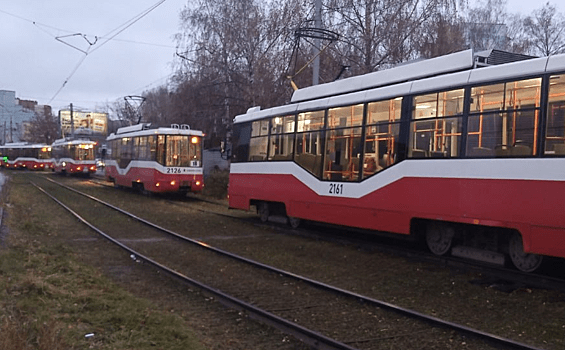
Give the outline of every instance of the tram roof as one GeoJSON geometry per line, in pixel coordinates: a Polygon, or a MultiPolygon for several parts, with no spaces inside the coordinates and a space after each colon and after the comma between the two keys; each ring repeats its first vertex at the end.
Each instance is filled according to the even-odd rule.
{"type": "Polygon", "coordinates": [[[198,136],[203,136],[202,131],[190,129],[187,124],[186,126],[180,125],[174,125],[171,127],[166,127],[150,128],[150,124],[139,124],[132,126],[119,128],[115,134],[113,133],[109,136],[107,138],[108,141],[125,137],[147,136],[152,135],[175,135],[198,136]]]}
{"type": "Polygon", "coordinates": [[[95,141],[90,140],[86,139],[58,139],[53,142],[52,147],[56,146],[65,145],[71,145],[90,144],[97,144],[97,142],[95,141]]]}
{"type": "Polygon", "coordinates": [[[32,144],[23,142],[19,142],[17,143],[7,143],[3,145],[0,146],[0,148],[38,148],[49,147],[49,145],[45,144],[32,144]]]}
{"type": "Polygon", "coordinates": [[[565,54],[531,59],[508,63],[472,69],[473,53],[471,49],[462,52],[397,67],[391,69],[348,78],[333,82],[309,87],[298,90],[294,93],[290,104],[262,110],[258,107],[251,108],[244,114],[235,117],[234,122],[243,122],[271,116],[279,116],[296,112],[334,107],[371,101],[375,101],[431,91],[445,90],[475,84],[500,81],[515,78],[539,75],[550,72],[565,72],[565,54]],[[457,59],[466,62],[456,64],[457,59]]]}

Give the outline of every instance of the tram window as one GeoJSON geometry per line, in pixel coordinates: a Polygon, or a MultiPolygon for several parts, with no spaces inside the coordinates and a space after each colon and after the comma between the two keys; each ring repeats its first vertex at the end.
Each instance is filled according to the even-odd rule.
{"type": "Polygon", "coordinates": [[[361,164],[360,160],[362,153],[362,143],[361,139],[362,133],[362,128],[341,128],[339,129],[331,129],[326,132],[326,159],[324,167],[324,179],[330,180],[349,181],[357,181],[359,177],[361,164]]]}
{"type": "Polygon", "coordinates": [[[410,136],[408,156],[412,158],[433,158],[456,157],[460,155],[461,145],[462,118],[464,93],[464,89],[453,90],[423,95],[414,97],[414,107],[412,113],[412,121],[410,125],[410,136]]]}
{"type": "Polygon", "coordinates": [[[135,137],[133,138],[132,139],[132,159],[136,160],[140,159],[140,144],[139,146],[140,141],[140,137],[135,137]]]}
{"type": "Polygon", "coordinates": [[[321,177],[323,158],[323,146],[322,131],[324,124],[325,110],[319,110],[297,114],[297,129],[294,160],[298,164],[317,177],[321,177]]]}
{"type": "Polygon", "coordinates": [[[247,161],[249,157],[249,145],[251,133],[251,123],[242,123],[240,124],[234,124],[233,128],[232,143],[232,147],[233,151],[232,160],[234,163],[247,161]]]}
{"type": "Polygon", "coordinates": [[[297,132],[305,132],[310,131],[319,130],[323,129],[324,125],[324,117],[325,113],[324,109],[319,111],[315,111],[303,113],[298,114],[297,128],[297,132]]]}
{"type": "Polygon", "coordinates": [[[395,162],[398,145],[400,125],[400,121],[402,98],[393,99],[369,103],[367,109],[367,122],[365,140],[365,154],[363,162],[363,179],[391,165],[395,162]]]}
{"type": "Polygon", "coordinates": [[[475,116],[469,116],[468,126],[467,149],[468,156],[485,157],[492,156],[496,157],[519,156],[533,155],[535,147],[535,127],[538,111],[533,111],[525,111],[506,113],[497,113],[483,114],[475,116]]]}
{"type": "Polygon", "coordinates": [[[537,127],[539,123],[541,87],[541,78],[536,78],[471,88],[471,114],[468,118],[468,130],[466,150],[467,154],[472,157],[493,157],[531,156],[537,153],[537,142],[538,134],[537,127]]]}
{"type": "Polygon", "coordinates": [[[148,136],[147,141],[147,148],[149,151],[149,156],[148,160],[155,161],[157,160],[157,147],[156,136],[152,135],[154,136],[148,136]]]}
{"type": "Polygon", "coordinates": [[[157,142],[157,146],[156,157],[157,161],[159,164],[166,165],[165,158],[166,160],[165,151],[166,151],[165,146],[165,135],[158,135],[157,142]]]}
{"type": "Polygon", "coordinates": [[[166,154],[166,166],[186,167],[190,166],[189,151],[189,137],[185,136],[179,136],[167,135],[166,154]]]}
{"type": "Polygon", "coordinates": [[[300,165],[308,171],[318,177],[320,177],[322,168],[322,131],[317,131],[313,132],[300,133],[296,135],[296,143],[295,162],[300,165]]]}
{"type": "Polygon", "coordinates": [[[504,105],[504,84],[493,84],[495,85],[490,85],[478,87],[473,87],[471,90],[471,99],[470,112],[478,112],[489,111],[502,110],[504,105]]]}
{"type": "Polygon", "coordinates": [[[436,158],[457,157],[459,154],[461,137],[462,121],[461,117],[454,118],[437,118],[426,120],[411,122],[411,132],[409,157],[416,158],[436,158]]]}
{"type": "Polygon", "coordinates": [[[201,137],[191,136],[188,137],[189,141],[189,151],[188,156],[189,166],[197,167],[201,166],[202,162],[201,155],[202,157],[202,141],[201,137]]]}
{"type": "Polygon", "coordinates": [[[565,154],[565,75],[550,76],[549,98],[547,116],[546,127],[545,154],[564,156],[565,154]]]}
{"type": "Polygon", "coordinates": [[[348,181],[358,181],[362,164],[360,160],[362,154],[362,143],[361,138],[362,134],[363,116],[363,104],[347,106],[329,109],[327,118],[326,145],[325,159],[323,173],[323,178],[327,180],[348,181]]]}
{"type": "Polygon", "coordinates": [[[360,105],[355,105],[343,107],[329,109],[328,114],[328,122],[327,129],[333,129],[343,127],[347,127],[362,126],[363,118],[363,104],[358,104],[360,105]]]}
{"type": "Polygon", "coordinates": [[[540,107],[541,85],[541,78],[535,78],[507,83],[506,86],[505,109],[522,109],[540,107]]]}
{"type": "Polygon", "coordinates": [[[269,129],[269,119],[263,120],[254,121],[251,126],[251,138],[249,144],[249,161],[262,161],[266,160],[267,156],[268,137],[269,129]]]}
{"type": "Polygon", "coordinates": [[[275,117],[271,119],[271,129],[269,151],[269,160],[292,160],[294,141],[295,115],[280,117],[275,117]]]}
{"type": "Polygon", "coordinates": [[[147,136],[143,136],[138,138],[137,149],[137,159],[142,160],[150,160],[150,151],[149,147],[148,138],[147,136]]]}

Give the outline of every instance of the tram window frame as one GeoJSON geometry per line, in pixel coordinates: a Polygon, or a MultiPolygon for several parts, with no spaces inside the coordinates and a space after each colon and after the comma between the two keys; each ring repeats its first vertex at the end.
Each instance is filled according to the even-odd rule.
{"type": "Polygon", "coordinates": [[[323,166],[323,153],[325,148],[324,143],[324,129],[326,110],[322,109],[323,110],[306,111],[299,113],[296,118],[296,133],[294,151],[294,162],[318,178],[321,178],[323,166]]]}
{"type": "Polygon", "coordinates": [[[395,97],[397,98],[368,102],[366,108],[366,120],[364,144],[363,179],[375,174],[387,168],[395,163],[400,141],[400,135],[403,97],[395,97]]]}
{"type": "Polygon", "coordinates": [[[542,77],[538,76],[528,78],[470,87],[470,108],[468,119],[466,150],[466,154],[471,157],[532,157],[538,154],[538,140],[540,136],[539,128],[541,117],[542,77]],[[484,127],[489,127],[490,131],[485,132],[484,127]]]}
{"type": "Polygon", "coordinates": [[[456,158],[462,156],[462,141],[463,133],[465,88],[460,88],[426,93],[413,96],[410,123],[408,149],[408,158],[456,158]],[[428,114],[425,114],[423,110],[427,110],[428,114]]]}
{"type": "Polygon", "coordinates": [[[565,156],[565,73],[561,74],[554,74],[549,77],[549,83],[545,130],[545,140],[544,155],[553,156],[565,156]]]}

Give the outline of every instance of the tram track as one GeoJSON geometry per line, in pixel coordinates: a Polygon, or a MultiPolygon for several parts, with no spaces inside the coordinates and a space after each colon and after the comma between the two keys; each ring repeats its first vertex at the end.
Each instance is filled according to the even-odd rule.
{"type": "MultiPolygon", "coordinates": [[[[521,349],[538,349],[528,345],[477,330],[461,325],[430,316],[339,288],[260,263],[248,259],[226,251],[212,247],[205,243],[185,237],[169,230],[160,227],[127,212],[70,187],[50,180],[52,182],[82,196],[119,212],[155,229],[197,246],[206,248],[206,250],[230,259],[229,265],[233,265],[233,259],[243,263],[248,267],[237,269],[242,270],[254,265],[253,270],[259,268],[271,275],[282,277],[287,280],[283,282],[259,282],[255,277],[251,283],[255,286],[268,284],[277,288],[259,291],[254,288],[250,290],[236,288],[229,294],[244,295],[248,301],[240,305],[228,297],[224,302],[233,307],[234,303],[248,312],[252,313],[259,312],[255,317],[262,319],[268,318],[271,322],[281,316],[265,314],[243,305],[261,305],[261,309],[276,310],[278,314],[293,313],[299,310],[298,315],[290,316],[291,319],[302,319],[305,310],[315,310],[316,317],[320,318],[320,309],[336,310],[334,298],[344,305],[336,308],[358,315],[371,315],[367,321],[356,320],[358,325],[370,325],[376,316],[382,317],[380,322],[390,316],[382,316],[383,308],[388,313],[400,314],[407,319],[404,327],[420,329],[424,327],[432,327],[425,331],[435,332],[456,331],[464,337],[470,336],[492,345],[496,348],[521,349]],[[291,286],[289,294],[293,295],[299,292],[305,299],[297,302],[296,297],[284,302],[278,301],[274,304],[268,302],[274,296],[280,297],[281,293],[281,286],[291,286]],[[333,297],[324,296],[319,298],[319,292],[324,293],[333,293],[333,297]],[[330,300],[327,304],[320,300],[330,300]]],[[[307,344],[321,348],[354,348],[348,344],[362,344],[362,348],[371,348],[371,339],[383,339],[383,334],[379,332],[374,336],[367,334],[368,330],[365,326],[362,334],[353,336],[349,335],[341,337],[345,343],[321,346],[321,341],[317,332],[308,336],[292,333],[300,339],[308,338],[307,344]]],[[[142,251],[135,250],[144,248],[142,243],[138,243],[136,248],[124,244],[122,240],[114,242],[131,254],[159,268],[165,268],[164,264],[158,262],[142,251]]],[[[200,286],[201,282],[175,270],[166,272],[178,278],[188,278],[185,282],[190,283],[211,293],[219,290],[215,287],[200,286]]],[[[295,332],[302,327],[296,327],[292,321],[288,324],[280,326],[278,319],[276,324],[286,330],[291,329],[295,332]]],[[[111,236],[87,224],[104,237],[111,236]]],[[[231,280],[230,284],[242,285],[242,282],[231,280]]],[[[135,238],[139,239],[141,235],[137,233],[135,238]]],[[[483,343],[478,348],[482,348],[487,344],[483,343]]],[[[228,269],[224,262],[224,270],[228,269]]],[[[225,298],[220,294],[217,298],[225,298]]],[[[399,335],[392,335],[387,337],[396,337],[399,335]]],[[[257,272],[252,273],[256,278],[257,272]]],[[[336,333],[330,330],[330,334],[336,333]]],[[[326,315],[324,319],[330,316],[326,315]]]]}
{"type": "MultiPolygon", "coordinates": [[[[552,270],[547,274],[521,272],[511,267],[501,266],[468,259],[451,256],[440,256],[434,255],[424,249],[413,248],[413,244],[406,245],[407,240],[400,238],[390,238],[396,243],[389,243],[389,236],[381,237],[374,234],[350,228],[344,229],[337,227],[329,227],[325,225],[312,225],[307,229],[292,229],[284,224],[284,218],[271,222],[263,223],[253,218],[227,214],[220,211],[198,208],[194,210],[205,213],[245,222],[251,223],[257,226],[267,227],[289,235],[304,236],[319,240],[323,240],[351,245],[356,245],[366,250],[371,249],[412,259],[419,261],[430,262],[441,266],[445,266],[466,271],[473,271],[485,276],[472,282],[479,284],[487,284],[497,286],[502,290],[510,290],[524,287],[565,291],[565,277],[556,277],[565,267],[564,263],[559,264],[560,269],[552,270]]],[[[170,204],[190,207],[190,205],[178,200],[169,200],[170,204]]],[[[190,198],[217,206],[222,204],[196,197],[190,198]]],[[[91,181],[99,186],[110,186],[98,181],[91,181]]]]}

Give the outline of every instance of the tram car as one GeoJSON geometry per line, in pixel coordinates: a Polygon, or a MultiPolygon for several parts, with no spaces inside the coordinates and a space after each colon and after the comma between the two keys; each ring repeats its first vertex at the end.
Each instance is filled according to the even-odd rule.
{"type": "Polygon", "coordinates": [[[111,134],[107,139],[109,157],[105,161],[105,178],[118,186],[133,188],[143,192],[158,193],[177,193],[200,192],[203,188],[202,145],[203,132],[190,129],[188,125],[182,125],[174,124],[169,127],[163,127],[151,128],[151,124],[139,124],[134,126],[119,128],[115,134],[111,134]]]}
{"type": "Polygon", "coordinates": [[[229,207],[246,210],[256,207],[262,221],[274,214],[286,215],[291,226],[298,226],[302,219],[422,238],[435,255],[449,254],[501,264],[510,261],[519,269],[528,272],[536,270],[546,256],[565,258],[565,67],[565,55],[529,59],[489,66],[483,61],[490,56],[468,50],[390,69],[297,90],[293,95],[290,104],[263,110],[256,106],[234,119],[229,187],[229,207]]]}
{"type": "Polygon", "coordinates": [[[51,162],[51,147],[45,144],[13,143],[7,143],[7,144],[0,146],[0,166],[11,169],[18,169],[41,170],[50,168],[51,162]]]}
{"type": "Polygon", "coordinates": [[[63,174],[80,175],[90,176],[92,174],[96,172],[96,163],[95,158],[97,142],[84,139],[58,139],[51,145],[52,153],[52,171],[63,174]]]}

